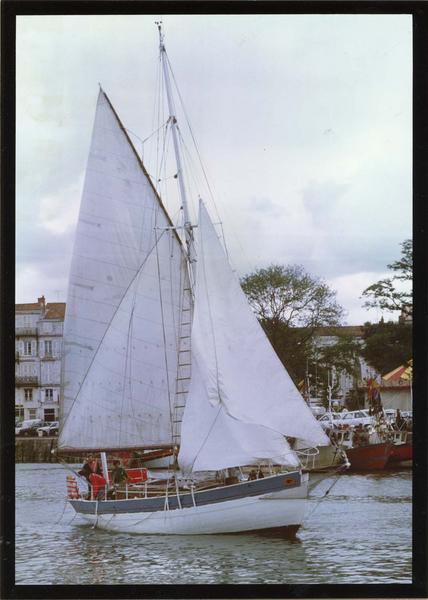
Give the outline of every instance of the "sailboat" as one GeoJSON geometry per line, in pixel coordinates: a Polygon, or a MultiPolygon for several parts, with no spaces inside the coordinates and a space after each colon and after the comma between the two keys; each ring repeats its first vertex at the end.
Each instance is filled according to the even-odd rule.
{"type": "Polygon", "coordinates": [[[75,486],[69,486],[71,507],[85,520],[107,530],[146,534],[209,534],[257,531],[293,536],[303,522],[308,491],[308,477],[288,440],[293,438],[309,448],[330,443],[271,346],[249,306],[204,203],[200,199],[197,225],[191,223],[177,141],[177,121],[171,96],[170,78],[162,30],[159,24],[161,58],[170,112],[169,121],[175,146],[183,225],[174,225],[144,165],[103,88],[99,92],[72,259],[64,329],[63,387],[58,452],[66,455],[101,452],[105,481],[109,482],[108,459],[126,451],[171,454],[171,466],[162,479],[150,477],[126,488],[112,499],[107,483],[104,495],[85,498],[75,486]],[[248,472],[263,465],[265,472],[252,479],[248,472]]]}

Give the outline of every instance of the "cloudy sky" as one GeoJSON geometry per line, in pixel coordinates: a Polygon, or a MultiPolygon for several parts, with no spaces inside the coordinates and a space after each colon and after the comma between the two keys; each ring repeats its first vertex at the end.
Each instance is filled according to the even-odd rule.
{"type": "MultiPolygon", "coordinates": [[[[386,265],[400,256],[400,243],[411,235],[411,151],[412,27],[410,15],[337,15],[163,16],[167,50],[215,198],[215,206],[204,190],[191,188],[191,204],[196,206],[197,194],[203,194],[214,218],[220,215],[232,264],[241,275],[271,264],[300,264],[313,275],[324,279],[337,293],[337,299],[347,312],[346,322],[353,325],[380,318],[381,312],[362,309],[361,291],[388,273],[386,265]]],[[[154,115],[158,75],[158,34],[154,22],[160,15],[116,16],[30,16],[17,19],[17,265],[16,302],[32,302],[43,293],[48,301],[65,301],[73,240],[99,83],[109,96],[125,126],[143,140],[156,130],[154,115]]],[[[152,174],[153,138],[144,147],[144,157],[152,174]]],[[[174,214],[174,198],[166,198],[166,203],[174,214]]],[[[142,150],[138,137],[134,136],[137,149],[142,150]]]]}

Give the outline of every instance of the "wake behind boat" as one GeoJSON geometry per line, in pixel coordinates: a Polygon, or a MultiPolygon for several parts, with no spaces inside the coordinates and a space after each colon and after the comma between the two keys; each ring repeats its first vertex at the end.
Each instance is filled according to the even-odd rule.
{"type": "Polygon", "coordinates": [[[169,65],[159,24],[161,59],[169,109],[168,123],[174,144],[183,223],[175,225],[164,207],[156,189],[105,92],[100,88],[73,253],[64,329],[63,395],[58,449],[63,453],[101,452],[103,483],[85,499],[73,479],[69,480],[70,503],[81,517],[106,529],[139,533],[196,534],[259,531],[294,534],[303,521],[309,480],[286,436],[296,439],[304,448],[330,444],[328,439],[273,350],[250,307],[229,262],[204,203],[200,200],[196,240],[189,213],[179,148],[179,132],[171,92],[169,65]],[[161,452],[171,455],[171,470],[160,480],[146,473],[114,491],[108,462],[124,452],[161,452]],[[267,466],[264,473],[253,469],[262,464],[267,466]]]}

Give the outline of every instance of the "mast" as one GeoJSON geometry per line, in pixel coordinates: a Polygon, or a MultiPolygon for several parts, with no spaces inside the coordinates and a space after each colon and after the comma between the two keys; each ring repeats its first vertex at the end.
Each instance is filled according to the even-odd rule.
{"type": "Polygon", "coordinates": [[[160,54],[165,84],[169,113],[169,117],[168,121],[170,121],[177,169],[177,176],[179,187],[181,204],[183,211],[185,238],[189,262],[193,272],[194,262],[193,235],[185,186],[177,132],[178,128],[173,99],[169,71],[168,62],[162,29],[162,22],[156,22],[159,32],[160,54]]]}
{"type": "Polygon", "coordinates": [[[193,229],[191,224],[178,138],[178,127],[171,87],[168,60],[164,43],[164,36],[162,31],[161,22],[156,22],[159,33],[160,55],[165,84],[169,114],[169,122],[171,127],[177,171],[180,198],[184,221],[184,234],[187,252],[187,271],[189,279],[188,285],[184,285],[182,296],[182,307],[179,326],[177,375],[172,420],[172,443],[175,450],[174,460],[178,457],[176,453],[181,443],[181,426],[189,389],[191,376],[191,328],[193,308],[193,283],[195,279],[195,267],[196,261],[194,247],[193,229]]]}

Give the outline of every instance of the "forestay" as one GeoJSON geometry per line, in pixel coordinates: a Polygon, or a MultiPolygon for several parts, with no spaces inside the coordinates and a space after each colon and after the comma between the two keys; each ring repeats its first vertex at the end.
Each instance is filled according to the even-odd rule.
{"type": "Polygon", "coordinates": [[[249,464],[256,458],[271,458],[284,463],[293,464],[292,454],[283,436],[299,438],[310,445],[326,445],[330,442],[309,409],[274,351],[251,309],[237,279],[230,266],[205,207],[201,201],[199,215],[194,317],[192,331],[192,380],[182,425],[182,442],[179,458],[181,468],[189,470],[215,469],[234,464],[249,464]]]}
{"type": "Polygon", "coordinates": [[[174,231],[166,229],[171,223],[125,131],[102,89],[99,95],[74,247],[65,317],[63,390],[61,413],[62,427],[59,438],[59,449],[92,448],[96,449],[156,446],[171,443],[171,415],[177,372],[177,343],[182,295],[187,269],[181,245],[174,231]]]}

